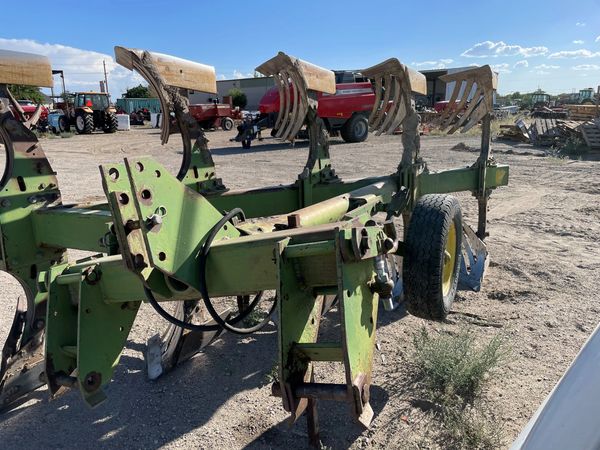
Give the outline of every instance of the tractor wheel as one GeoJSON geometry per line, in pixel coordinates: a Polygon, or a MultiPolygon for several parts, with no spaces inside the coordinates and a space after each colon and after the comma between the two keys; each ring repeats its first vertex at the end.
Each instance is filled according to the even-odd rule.
{"type": "Polygon", "coordinates": [[[225,117],[221,122],[221,126],[224,131],[230,131],[234,126],[234,122],[231,118],[227,117],[225,117]]]}
{"type": "Polygon", "coordinates": [[[106,133],[114,133],[117,131],[118,127],[118,121],[116,115],[109,112],[106,116],[103,131],[106,133]]]}
{"type": "Polygon", "coordinates": [[[75,127],[78,134],[91,134],[94,129],[94,122],[92,114],[81,112],[76,115],[75,122],[75,127]]]}
{"type": "Polygon", "coordinates": [[[406,237],[403,270],[404,293],[408,311],[415,316],[427,319],[443,320],[450,311],[457,289],[462,253],[462,217],[459,203],[455,197],[444,194],[430,194],[423,196],[417,201],[410,220],[406,237]]]}
{"type": "Polygon", "coordinates": [[[247,149],[249,149],[251,146],[251,141],[250,139],[246,139],[241,141],[242,144],[242,148],[247,149]]]}
{"type": "Polygon", "coordinates": [[[70,130],[70,125],[66,117],[67,116],[61,115],[58,120],[58,124],[59,132],[69,132],[70,130]]]}
{"type": "Polygon", "coordinates": [[[345,123],[341,129],[341,136],[344,141],[351,143],[362,142],[366,140],[368,136],[368,119],[363,115],[359,114],[355,114],[345,123]]]}

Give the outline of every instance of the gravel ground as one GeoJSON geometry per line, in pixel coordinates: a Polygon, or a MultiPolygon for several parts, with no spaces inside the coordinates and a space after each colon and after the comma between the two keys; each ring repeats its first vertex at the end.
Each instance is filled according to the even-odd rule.
{"type": "MultiPolygon", "coordinates": [[[[483,396],[490,420],[503,431],[503,446],[509,445],[562,374],[596,324],[600,315],[598,300],[600,260],[600,215],[598,161],[566,161],[541,156],[543,152],[525,144],[513,145],[494,142],[496,160],[511,165],[510,185],[494,192],[491,202],[488,245],[492,260],[483,289],[479,293],[461,292],[447,323],[430,323],[397,311],[380,314],[378,336],[381,349],[376,355],[371,399],[376,415],[370,430],[364,431],[352,422],[345,405],[322,402],[320,408],[322,442],[333,448],[411,448],[437,445],[428,439],[435,425],[411,404],[413,399],[406,367],[410,357],[412,335],[421,328],[450,330],[468,326],[482,343],[501,332],[510,342],[510,355],[500,367],[500,376],[491,380],[483,396]]],[[[43,388],[30,403],[4,415],[0,422],[1,448],[191,448],[306,448],[306,428],[303,420],[289,428],[279,399],[271,397],[268,376],[277,353],[274,327],[245,339],[226,334],[204,352],[156,382],[146,380],[142,352],[147,338],[164,327],[164,322],[146,305],[142,306],[112,383],[107,388],[108,401],[91,411],[73,391],[50,403],[43,388]]],[[[179,138],[161,148],[157,130],[139,129],[112,135],[75,136],[69,139],[45,139],[41,142],[58,176],[65,203],[102,197],[97,164],[117,161],[128,155],[152,155],[174,171],[179,166],[179,138]]],[[[227,141],[234,134],[218,131],[208,135],[219,175],[231,189],[292,182],[306,159],[306,144],[301,142],[293,148],[268,139],[248,150],[227,141]]],[[[354,178],[391,172],[400,159],[399,137],[371,137],[363,144],[345,144],[335,138],[331,147],[333,164],[341,178],[354,178]]],[[[421,151],[432,169],[466,166],[476,159],[477,137],[423,137],[421,151]],[[466,145],[450,149],[463,141],[466,145]]],[[[20,289],[8,275],[0,274],[0,337],[4,341],[20,289]]],[[[466,219],[475,218],[476,205],[472,196],[459,195],[466,219]]],[[[340,367],[317,368],[317,381],[336,381],[340,367]]]]}

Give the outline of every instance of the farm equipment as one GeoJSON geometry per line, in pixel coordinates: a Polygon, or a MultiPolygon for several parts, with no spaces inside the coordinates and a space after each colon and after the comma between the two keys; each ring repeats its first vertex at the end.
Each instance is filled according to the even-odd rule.
{"type": "Polygon", "coordinates": [[[193,104],[189,105],[189,109],[190,113],[199,124],[202,129],[207,130],[221,127],[224,131],[229,131],[233,128],[235,124],[234,120],[242,120],[242,115],[238,108],[234,108],[229,104],[215,103],[199,104],[193,104]]]}
{"type": "MultiPolygon", "coordinates": [[[[170,325],[164,334],[149,340],[146,356],[149,377],[156,378],[213,341],[223,331],[246,335],[264,327],[277,311],[279,380],[271,387],[294,423],[306,410],[311,444],[318,445],[317,402],[320,398],[346,402],[354,418],[368,428],[374,415],[369,398],[379,303],[392,310],[394,284],[402,283],[409,312],[420,317],[441,320],[449,313],[457,288],[479,289],[488,259],[485,245],[487,204],[492,190],[508,183],[508,167],[496,164],[490,154],[490,121],[496,78],[489,65],[446,76],[448,82],[456,81],[452,101],[459,101],[461,115],[448,110],[439,115],[440,128],[465,131],[482,121],[481,155],[471,167],[431,172],[421,157],[417,115],[412,105],[412,93],[426,93],[425,77],[394,59],[362,71],[374,82],[375,99],[368,121],[374,133],[391,133],[402,125],[402,150],[398,168],[392,167],[388,175],[344,181],[335,173],[330,160],[326,126],[318,114],[318,93],[335,93],[334,73],[282,53],[256,68],[292,85],[295,102],[277,120],[280,139],[291,139],[305,123],[309,138],[308,160],[292,184],[238,191],[228,189],[217,175],[204,133],[192,116],[182,89],[216,93],[214,68],[153,52],[115,47],[116,62],[143,75],[160,99],[162,111],[173,111],[183,141],[183,159],[176,176],[150,157],[137,157],[99,167],[106,201],[100,204],[62,205],[57,179],[35,135],[3,107],[0,111],[0,134],[8,159],[0,190],[1,269],[18,278],[28,296],[19,300],[11,332],[2,352],[0,409],[12,407],[28,392],[46,383],[52,398],[69,388],[77,389],[91,407],[105,400],[103,388],[111,378],[141,303],[146,300],[170,325]],[[449,192],[471,191],[479,203],[477,232],[463,222],[459,203],[449,192]],[[332,342],[319,339],[321,315],[335,308],[341,334],[332,342]],[[335,384],[319,382],[319,364],[324,361],[339,361],[345,383],[335,384]],[[243,319],[265,301],[269,312],[259,324],[244,328],[243,319]],[[95,255],[70,262],[66,249],[88,250],[95,255]],[[177,311],[169,314],[161,305],[176,301],[177,311]],[[394,268],[399,257],[403,259],[401,280],[394,268]],[[276,291],[272,304],[263,298],[264,291],[276,291]],[[476,93],[466,109],[462,107],[473,87],[476,93]],[[230,298],[237,298],[237,304],[226,306],[230,298]]],[[[33,71],[29,84],[46,82],[39,58],[23,54],[24,68],[33,71]]],[[[166,143],[172,130],[170,121],[162,121],[161,140],[166,143]]],[[[0,84],[0,97],[11,99],[5,84],[0,84]]],[[[6,82],[5,70],[0,70],[0,83],[6,82]]]]}
{"type": "Polygon", "coordinates": [[[71,127],[74,126],[78,134],[91,134],[94,130],[99,129],[107,133],[113,133],[117,131],[118,123],[116,115],[116,110],[109,102],[109,98],[107,93],[90,92],[81,92],[70,95],[64,95],[68,98],[63,98],[63,102],[57,103],[57,108],[63,110],[63,114],[58,120],[59,132],[69,132],[71,127]]]}
{"type": "MultiPolygon", "coordinates": [[[[39,105],[30,100],[25,99],[23,100],[18,100],[17,102],[20,107],[21,111],[18,111],[17,114],[23,114],[25,121],[30,121],[35,129],[42,131],[46,131],[48,127],[48,118],[49,112],[47,108],[43,105],[39,105]]],[[[16,111],[14,107],[12,108],[16,111]]]]}
{"type": "MultiPolygon", "coordinates": [[[[316,92],[316,97],[318,101],[317,114],[323,121],[326,128],[330,135],[336,135],[340,134],[345,142],[364,142],[368,136],[368,115],[372,109],[374,98],[373,88],[371,84],[360,72],[344,71],[336,71],[335,76],[335,90],[331,92],[316,92]]],[[[247,116],[238,128],[238,134],[233,140],[242,143],[243,148],[250,148],[252,140],[257,138],[262,139],[261,132],[267,128],[273,128],[271,134],[277,137],[284,131],[279,129],[281,117],[294,111],[298,98],[293,87],[281,78],[275,78],[276,86],[265,93],[259,104],[259,113],[258,117],[247,116]]],[[[307,138],[309,134],[298,131],[292,138],[307,138]]],[[[266,72],[260,72],[268,76],[272,75],[266,67],[266,72]]]]}
{"type": "MultiPolygon", "coordinates": [[[[22,53],[5,50],[2,54],[0,61],[0,70],[4,75],[3,83],[12,84],[28,85],[34,81],[39,82],[41,87],[51,87],[53,84],[52,77],[47,78],[47,71],[50,67],[48,61],[42,57],[35,55],[22,59],[22,53]],[[43,75],[38,76],[29,72],[37,67],[43,69],[43,75]]],[[[6,105],[12,112],[16,119],[22,122],[28,129],[47,126],[48,109],[41,105],[35,105],[29,101],[16,100],[13,95],[7,92],[6,101],[6,105]]]]}

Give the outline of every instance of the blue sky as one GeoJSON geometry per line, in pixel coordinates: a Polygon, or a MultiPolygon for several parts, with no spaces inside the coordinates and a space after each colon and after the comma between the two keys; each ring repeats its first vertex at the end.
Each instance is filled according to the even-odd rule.
{"type": "Polygon", "coordinates": [[[54,67],[65,69],[68,90],[96,89],[102,76],[102,60],[108,62],[110,92],[119,96],[124,88],[139,84],[141,79],[115,64],[112,58],[114,45],[142,48],[166,53],[215,66],[220,79],[251,75],[254,68],[280,50],[330,69],[367,67],[393,56],[416,69],[491,64],[500,74],[499,93],[532,91],[540,87],[553,94],[600,85],[600,0],[557,1],[430,1],[425,2],[377,1],[242,1],[191,1],[113,0],[77,2],[57,0],[53,2],[29,0],[25,3],[10,1],[2,5],[2,27],[0,31],[0,48],[47,54],[54,67]]]}

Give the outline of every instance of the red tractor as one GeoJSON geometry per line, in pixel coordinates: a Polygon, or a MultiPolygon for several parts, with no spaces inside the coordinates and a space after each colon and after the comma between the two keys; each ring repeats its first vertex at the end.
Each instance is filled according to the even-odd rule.
{"type": "MultiPolygon", "coordinates": [[[[323,120],[330,134],[334,136],[339,134],[345,142],[361,142],[367,139],[368,133],[368,116],[373,106],[375,98],[371,82],[358,72],[350,71],[335,71],[336,79],[336,93],[333,95],[318,93],[318,114],[323,120]]],[[[249,148],[252,140],[260,136],[261,131],[274,126],[280,106],[279,93],[275,86],[265,93],[259,104],[259,113],[257,117],[248,117],[238,128],[238,135],[233,140],[240,142],[244,148],[249,148]]],[[[301,130],[297,138],[305,138],[301,130]]],[[[275,130],[270,134],[274,135],[275,130]]]]}

